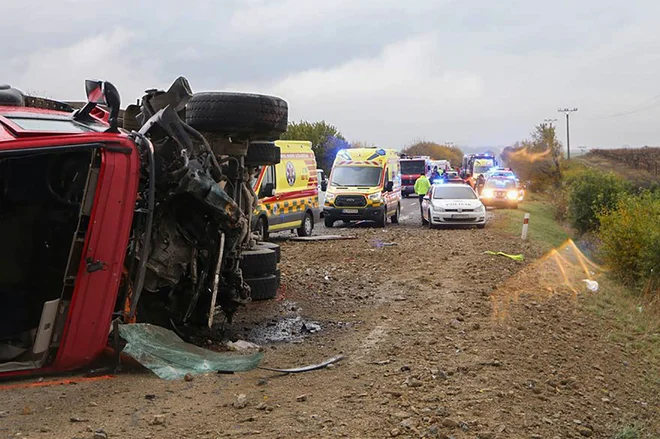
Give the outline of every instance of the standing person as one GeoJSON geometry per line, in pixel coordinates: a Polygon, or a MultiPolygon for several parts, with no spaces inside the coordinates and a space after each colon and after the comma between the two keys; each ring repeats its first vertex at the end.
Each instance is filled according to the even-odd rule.
{"type": "Polygon", "coordinates": [[[420,207],[420,214],[422,211],[422,202],[424,197],[428,191],[430,189],[431,185],[426,175],[422,173],[417,179],[414,184],[414,191],[418,196],[420,207]]]}
{"type": "Polygon", "coordinates": [[[483,175],[484,174],[480,174],[477,179],[476,184],[477,193],[480,195],[485,184],[485,179],[483,175]]]}
{"type": "Polygon", "coordinates": [[[438,168],[439,167],[435,166],[431,174],[430,182],[432,183],[436,182],[434,181],[440,177],[439,171],[438,173],[438,168]]]}

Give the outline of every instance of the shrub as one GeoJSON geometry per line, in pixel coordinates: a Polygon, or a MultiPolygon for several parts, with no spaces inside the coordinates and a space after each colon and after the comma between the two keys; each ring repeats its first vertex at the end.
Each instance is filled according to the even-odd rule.
{"type": "Polygon", "coordinates": [[[630,187],[629,183],[612,173],[605,173],[591,170],[587,170],[572,177],[568,182],[568,216],[572,225],[580,234],[598,229],[599,225],[598,213],[613,209],[621,197],[629,191],[630,187]]]}
{"type": "Polygon", "coordinates": [[[604,259],[609,267],[626,282],[631,283],[641,284],[652,293],[657,293],[659,287],[660,255],[660,193],[647,192],[639,196],[629,195],[621,198],[613,209],[602,212],[598,215],[600,223],[599,235],[601,242],[601,251],[604,259]]]}

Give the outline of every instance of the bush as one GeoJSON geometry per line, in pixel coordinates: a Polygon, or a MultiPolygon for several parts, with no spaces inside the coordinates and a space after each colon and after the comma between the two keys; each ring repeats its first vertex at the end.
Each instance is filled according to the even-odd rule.
{"type": "Polygon", "coordinates": [[[599,225],[598,213],[614,209],[619,199],[629,191],[630,187],[629,183],[612,173],[605,173],[591,170],[587,170],[572,177],[568,182],[568,217],[573,227],[581,234],[598,229],[599,225]]]}
{"type": "Polygon", "coordinates": [[[607,264],[623,281],[633,284],[640,284],[653,293],[657,293],[660,286],[659,282],[660,260],[660,193],[647,192],[639,196],[628,195],[619,200],[614,209],[602,212],[598,216],[600,223],[599,235],[601,242],[601,250],[603,257],[607,264]]]}

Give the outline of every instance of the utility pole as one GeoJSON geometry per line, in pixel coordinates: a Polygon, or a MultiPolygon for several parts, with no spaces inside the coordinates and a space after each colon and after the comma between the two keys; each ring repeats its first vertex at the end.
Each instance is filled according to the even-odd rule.
{"type": "Polygon", "coordinates": [[[569,115],[573,112],[577,112],[579,108],[561,108],[557,111],[565,113],[566,119],[566,126],[567,148],[567,159],[570,159],[570,140],[569,119],[569,115]]]}

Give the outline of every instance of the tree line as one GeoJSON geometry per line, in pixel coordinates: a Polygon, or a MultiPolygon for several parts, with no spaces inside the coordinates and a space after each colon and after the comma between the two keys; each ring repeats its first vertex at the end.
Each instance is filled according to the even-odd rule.
{"type": "MultiPolygon", "coordinates": [[[[367,141],[359,140],[349,142],[337,127],[323,120],[312,122],[302,120],[298,122],[290,122],[286,132],[281,136],[281,140],[303,140],[310,141],[317,161],[317,167],[329,173],[336,155],[340,149],[355,148],[386,146],[378,145],[367,141]]],[[[428,156],[435,160],[449,160],[453,166],[459,166],[462,160],[463,152],[457,146],[450,146],[422,140],[417,140],[406,146],[401,150],[401,154],[428,156]]]]}

